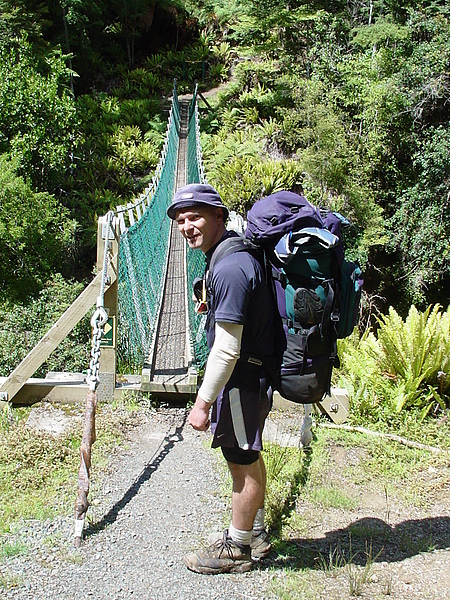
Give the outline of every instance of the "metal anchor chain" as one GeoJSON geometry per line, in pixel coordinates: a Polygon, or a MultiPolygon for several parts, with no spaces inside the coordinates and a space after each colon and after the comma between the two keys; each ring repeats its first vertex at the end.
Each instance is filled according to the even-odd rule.
{"type": "Polygon", "coordinates": [[[91,358],[88,373],[86,380],[91,391],[95,391],[97,388],[99,383],[100,353],[100,344],[104,331],[104,327],[108,320],[108,316],[103,306],[97,304],[97,308],[91,318],[92,334],[92,339],[91,358]]]}
{"type": "Polygon", "coordinates": [[[105,286],[107,282],[107,272],[109,264],[109,233],[114,217],[114,211],[109,211],[105,218],[107,227],[106,231],[103,261],[103,266],[100,292],[96,304],[96,309],[91,318],[92,334],[91,358],[88,373],[86,380],[91,391],[95,391],[99,383],[99,373],[100,345],[102,337],[104,333],[104,327],[108,320],[108,316],[104,308],[104,296],[105,286]]]}

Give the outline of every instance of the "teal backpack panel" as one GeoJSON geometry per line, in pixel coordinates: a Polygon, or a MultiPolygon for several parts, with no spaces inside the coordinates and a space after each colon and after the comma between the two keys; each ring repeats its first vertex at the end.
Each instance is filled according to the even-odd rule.
{"type": "Polygon", "coordinates": [[[352,334],[355,326],[358,321],[363,283],[363,275],[358,263],[344,260],[341,269],[339,296],[339,321],[337,327],[337,335],[339,339],[345,338],[352,334]]]}

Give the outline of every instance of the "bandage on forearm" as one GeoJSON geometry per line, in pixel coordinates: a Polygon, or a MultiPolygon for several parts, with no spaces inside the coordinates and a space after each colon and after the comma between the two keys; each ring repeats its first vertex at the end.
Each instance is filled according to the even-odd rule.
{"type": "Polygon", "coordinates": [[[229,380],[240,354],[243,325],[239,324],[223,322],[216,322],[215,327],[215,340],[209,355],[204,374],[203,381],[198,393],[203,400],[208,403],[213,403],[221,390],[229,380]]]}

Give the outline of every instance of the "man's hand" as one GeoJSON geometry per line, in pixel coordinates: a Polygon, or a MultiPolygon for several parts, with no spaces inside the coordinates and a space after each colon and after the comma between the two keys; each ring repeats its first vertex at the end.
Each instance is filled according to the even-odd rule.
{"type": "Polygon", "coordinates": [[[210,420],[209,415],[210,405],[201,398],[198,394],[195,403],[189,415],[188,420],[189,424],[196,430],[201,431],[207,431],[210,425],[210,420]]]}

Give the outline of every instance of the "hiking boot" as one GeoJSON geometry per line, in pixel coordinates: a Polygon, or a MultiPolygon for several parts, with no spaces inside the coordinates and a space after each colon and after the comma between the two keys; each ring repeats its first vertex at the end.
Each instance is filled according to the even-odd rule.
{"type": "Polygon", "coordinates": [[[258,534],[253,533],[251,543],[251,554],[252,558],[259,559],[267,557],[271,549],[271,545],[269,539],[269,535],[265,528],[257,533],[258,534]]]}
{"type": "Polygon", "coordinates": [[[187,568],[192,571],[203,574],[236,573],[243,573],[251,570],[252,564],[250,550],[250,546],[241,546],[235,543],[228,534],[228,530],[224,530],[222,538],[218,539],[205,550],[197,551],[185,556],[183,560],[187,568]]]}
{"type": "MultiPolygon", "coordinates": [[[[271,545],[269,541],[269,535],[265,528],[256,534],[253,534],[250,546],[251,550],[251,557],[254,559],[258,559],[265,558],[269,553],[271,549],[271,545]]],[[[208,543],[213,544],[223,537],[223,533],[212,533],[208,538],[208,543]]]]}

